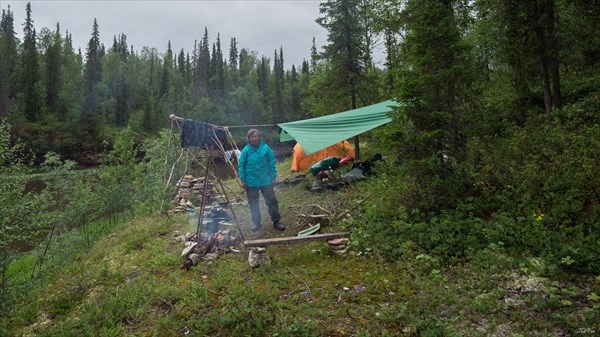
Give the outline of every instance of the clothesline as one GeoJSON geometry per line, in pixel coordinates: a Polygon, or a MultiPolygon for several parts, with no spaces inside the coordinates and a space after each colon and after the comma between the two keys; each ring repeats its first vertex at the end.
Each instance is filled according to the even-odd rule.
{"type": "MultiPolygon", "coordinates": [[[[211,124],[211,126],[217,127],[236,128],[243,128],[262,127],[270,127],[278,125],[276,124],[264,124],[250,125],[246,125],[226,126],[219,126],[211,124]]],[[[173,120],[180,121],[184,121],[185,119],[181,117],[179,117],[173,114],[172,113],[169,117],[173,120]]],[[[205,124],[209,124],[211,123],[207,123],[205,124]]]]}

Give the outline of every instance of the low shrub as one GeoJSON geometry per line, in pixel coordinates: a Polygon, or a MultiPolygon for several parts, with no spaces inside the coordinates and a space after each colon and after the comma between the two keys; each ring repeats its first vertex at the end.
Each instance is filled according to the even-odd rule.
{"type": "Polygon", "coordinates": [[[549,123],[542,117],[533,117],[522,127],[513,126],[505,129],[502,136],[479,136],[470,138],[465,159],[449,158],[443,166],[447,168],[445,175],[426,167],[439,168],[440,163],[433,160],[404,161],[402,165],[392,165],[400,162],[390,150],[387,166],[381,165],[379,175],[371,179],[369,189],[374,196],[366,209],[362,223],[358,223],[353,233],[356,247],[365,251],[375,251],[394,259],[402,255],[424,253],[440,257],[446,262],[465,258],[482,249],[495,245],[516,253],[545,257],[554,270],[590,273],[600,268],[597,237],[600,232],[600,212],[599,197],[600,175],[596,174],[600,158],[600,127],[598,123],[589,123],[591,116],[581,111],[592,107],[597,100],[589,99],[585,105],[563,108],[566,117],[549,123]]]}

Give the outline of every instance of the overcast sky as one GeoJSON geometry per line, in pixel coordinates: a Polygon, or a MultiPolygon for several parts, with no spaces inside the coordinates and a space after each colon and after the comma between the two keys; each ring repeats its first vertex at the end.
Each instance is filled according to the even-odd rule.
{"type": "MultiPolygon", "coordinates": [[[[112,47],[113,37],[125,33],[128,45],[138,52],[144,46],[155,48],[162,53],[166,52],[169,39],[175,56],[183,48],[185,53],[192,55],[195,40],[201,41],[206,26],[211,47],[219,34],[224,55],[228,55],[231,38],[236,37],[238,51],[244,48],[258,52],[258,57],[265,56],[272,60],[275,51],[283,47],[284,65],[286,69],[290,69],[293,63],[299,69],[304,59],[309,60],[313,36],[319,51],[327,41],[327,32],[315,22],[319,15],[319,1],[309,0],[293,0],[289,1],[271,0],[211,0],[166,1],[152,0],[123,1],[91,0],[45,0],[41,1],[30,1],[32,9],[32,17],[37,34],[44,26],[54,31],[58,21],[63,37],[67,29],[71,35],[75,50],[80,47],[84,55],[92,33],[93,19],[97,19],[101,42],[108,48],[112,47]]],[[[22,40],[27,1],[17,1],[1,0],[1,7],[4,11],[10,5],[15,20],[14,25],[18,37],[22,40]]]]}

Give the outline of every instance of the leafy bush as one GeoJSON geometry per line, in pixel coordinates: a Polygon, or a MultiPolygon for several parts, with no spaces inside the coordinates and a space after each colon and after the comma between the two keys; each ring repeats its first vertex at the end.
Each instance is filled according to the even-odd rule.
{"type": "MultiPolygon", "coordinates": [[[[135,198],[138,203],[137,207],[144,211],[155,211],[166,212],[170,204],[171,199],[174,189],[174,183],[167,186],[163,185],[165,171],[167,167],[165,164],[165,157],[167,160],[167,165],[174,165],[173,153],[177,153],[180,149],[179,144],[169,144],[170,136],[168,130],[162,130],[157,139],[145,141],[140,147],[140,151],[144,153],[144,160],[142,164],[137,166],[136,175],[134,182],[135,186],[135,198]],[[171,151],[171,159],[167,157],[167,151],[171,151]]],[[[177,176],[181,176],[183,172],[182,167],[180,170],[174,173],[177,176]]]]}
{"type": "Polygon", "coordinates": [[[50,204],[50,194],[46,189],[39,193],[26,192],[27,179],[25,175],[31,171],[29,166],[25,164],[27,160],[25,149],[18,143],[12,143],[10,135],[10,125],[0,120],[0,246],[0,297],[4,297],[17,279],[21,282],[23,281],[23,272],[29,271],[21,271],[11,268],[11,263],[20,255],[19,248],[23,244],[35,246],[39,237],[43,236],[52,219],[46,216],[45,211],[50,204]]]}
{"type": "MultiPolygon", "coordinates": [[[[534,123],[535,120],[522,128],[514,128],[511,138],[500,139],[486,138],[472,140],[470,150],[470,162],[474,184],[474,194],[479,200],[479,216],[486,217],[496,214],[493,218],[506,225],[506,217],[522,225],[527,218],[527,229],[538,228],[526,234],[524,242],[514,242],[531,248],[534,253],[547,253],[551,248],[556,253],[571,245],[576,247],[584,245],[586,251],[595,251],[597,233],[600,229],[599,223],[598,186],[600,186],[600,177],[596,174],[597,166],[600,161],[600,128],[597,124],[581,125],[577,133],[570,131],[561,123],[534,123]],[[555,246],[550,243],[557,241],[562,242],[555,246]]],[[[598,259],[579,257],[580,266],[586,269],[598,264],[598,259]]]]}
{"type": "Polygon", "coordinates": [[[390,257],[394,257],[421,252],[441,257],[447,261],[468,256],[491,245],[505,248],[515,252],[544,256],[555,266],[571,271],[590,272],[600,267],[599,251],[597,239],[600,232],[600,212],[599,197],[600,175],[596,173],[600,160],[600,127],[597,118],[588,111],[597,111],[600,103],[595,93],[576,104],[563,108],[561,118],[549,123],[542,117],[533,117],[521,126],[506,126],[501,135],[473,135],[469,140],[465,159],[448,157],[445,162],[433,157],[404,160],[395,160],[394,148],[407,145],[414,137],[410,121],[400,118],[395,121],[403,125],[384,132],[389,161],[403,165],[395,166],[390,163],[383,173],[371,181],[371,191],[376,195],[366,211],[364,221],[353,233],[356,245],[359,249],[378,251],[390,257]]]}

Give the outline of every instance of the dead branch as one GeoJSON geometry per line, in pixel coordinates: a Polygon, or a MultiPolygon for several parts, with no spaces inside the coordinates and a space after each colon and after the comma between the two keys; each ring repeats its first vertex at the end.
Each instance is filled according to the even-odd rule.
{"type": "Polygon", "coordinates": [[[319,205],[313,204],[309,204],[311,205],[289,205],[288,208],[300,208],[302,209],[306,207],[307,208],[318,208],[322,210],[322,211],[326,213],[331,214],[331,211],[328,210],[319,205]]]}
{"type": "Polygon", "coordinates": [[[371,194],[364,199],[362,200],[357,204],[336,218],[334,222],[338,222],[340,220],[345,216],[352,211],[357,208],[372,196],[371,194]]]}
{"type": "Polygon", "coordinates": [[[173,176],[174,171],[175,167],[179,162],[184,153],[184,149],[181,149],[179,156],[172,166],[168,178],[165,183],[165,187],[169,185],[173,176]]]}
{"type": "Polygon", "coordinates": [[[309,286],[305,280],[302,280],[302,282],[304,285],[306,289],[307,290],[303,293],[306,293],[313,301],[314,299],[314,297],[312,291],[309,286]]]}
{"type": "Polygon", "coordinates": [[[307,214],[309,215],[304,214],[300,213],[302,214],[298,214],[298,217],[304,218],[308,218],[313,220],[316,219],[328,219],[329,217],[329,215],[327,214],[307,214]]]}

